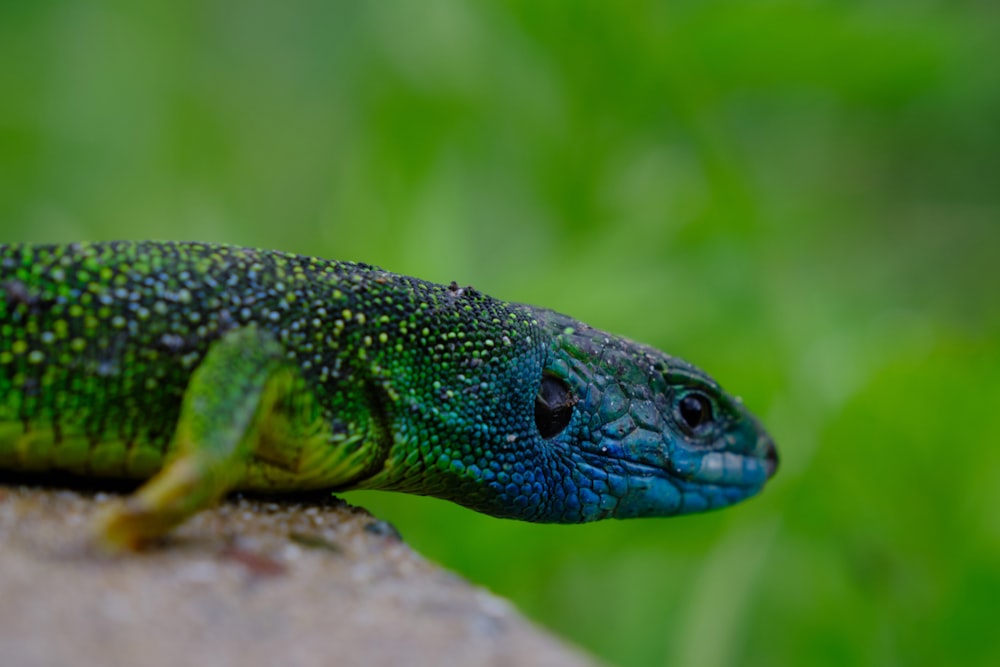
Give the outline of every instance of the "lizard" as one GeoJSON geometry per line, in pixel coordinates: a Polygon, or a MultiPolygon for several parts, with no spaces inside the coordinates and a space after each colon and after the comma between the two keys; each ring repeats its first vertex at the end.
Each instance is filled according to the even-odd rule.
{"type": "Polygon", "coordinates": [[[699,368],[657,349],[605,332],[551,310],[492,298],[470,287],[432,283],[360,263],[319,259],[281,252],[193,242],[117,241],[94,243],[0,245],[0,470],[136,480],[139,489],[103,507],[94,520],[95,540],[110,549],[140,548],[233,491],[288,492],[315,490],[382,489],[438,497],[490,515],[536,522],[579,523],[601,519],[679,515],[729,506],[759,492],[778,467],[774,441],[747,408],[699,368]]]}

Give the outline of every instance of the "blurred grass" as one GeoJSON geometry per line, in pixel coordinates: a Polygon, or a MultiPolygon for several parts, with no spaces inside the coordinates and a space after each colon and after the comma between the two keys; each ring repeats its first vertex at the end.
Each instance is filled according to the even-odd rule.
{"type": "Polygon", "coordinates": [[[501,522],[431,500],[385,494],[350,496],[394,522],[420,551],[509,597],[534,618],[618,665],[999,664],[1000,652],[992,634],[1000,588],[1000,349],[1000,189],[999,9],[988,2],[450,2],[162,2],[5,0],[0,15],[0,239],[34,241],[124,238],[203,239],[366,261],[434,280],[468,283],[501,298],[544,304],[691,359],[713,373],[764,418],[781,446],[782,472],[760,498],[729,511],[696,517],[563,527],[501,522]]]}

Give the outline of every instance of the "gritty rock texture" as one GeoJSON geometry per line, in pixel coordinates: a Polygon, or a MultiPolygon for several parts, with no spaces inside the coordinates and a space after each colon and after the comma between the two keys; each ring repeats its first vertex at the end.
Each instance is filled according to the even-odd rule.
{"type": "Polygon", "coordinates": [[[153,667],[191,664],[250,667],[261,665],[364,665],[493,666],[536,665],[569,666],[594,665],[594,661],[533,626],[504,601],[425,561],[404,544],[391,526],[337,499],[310,498],[308,503],[247,499],[232,500],[187,522],[163,544],[137,554],[110,557],[96,554],[87,546],[88,519],[111,496],[101,493],[0,485],[0,665],[15,667],[90,665],[153,667]]]}

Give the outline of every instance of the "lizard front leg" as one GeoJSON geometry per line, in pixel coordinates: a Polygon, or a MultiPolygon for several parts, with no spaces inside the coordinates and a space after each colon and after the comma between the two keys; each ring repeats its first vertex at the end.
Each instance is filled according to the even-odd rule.
{"type": "Polygon", "coordinates": [[[98,515],[96,522],[96,540],[104,549],[136,548],[144,542],[162,535],[195,513],[212,505],[244,479],[250,461],[260,442],[269,418],[292,384],[292,370],[283,364],[282,348],[269,332],[251,326],[230,331],[213,344],[192,376],[185,392],[168,460],[164,468],[132,495],[114,504],[98,515]]]}

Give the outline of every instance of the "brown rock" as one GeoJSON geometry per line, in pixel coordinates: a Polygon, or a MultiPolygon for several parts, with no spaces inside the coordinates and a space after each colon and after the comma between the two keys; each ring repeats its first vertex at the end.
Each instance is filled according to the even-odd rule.
{"type": "Polygon", "coordinates": [[[238,499],[193,518],[161,545],[139,553],[110,558],[93,554],[86,546],[88,520],[108,495],[0,485],[0,665],[7,667],[46,667],[60,665],[92,665],[152,667],[186,665],[240,666],[386,665],[473,666],[539,665],[568,666],[593,665],[594,661],[533,626],[503,600],[425,561],[404,544],[391,526],[334,498],[307,504],[238,499]]]}

